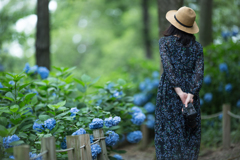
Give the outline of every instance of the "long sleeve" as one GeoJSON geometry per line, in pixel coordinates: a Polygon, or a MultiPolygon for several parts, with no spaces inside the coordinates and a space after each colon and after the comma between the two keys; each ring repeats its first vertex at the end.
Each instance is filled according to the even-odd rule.
{"type": "Polygon", "coordinates": [[[175,74],[174,69],[170,61],[169,54],[170,54],[169,51],[167,44],[163,39],[162,37],[159,41],[159,48],[161,59],[161,63],[162,61],[164,71],[167,79],[168,79],[170,83],[173,88],[178,87],[180,87],[180,80],[175,74]]]}
{"type": "Polygon", "coordinates": [[[194,94],[192,95],[197,95],[199,92],[202,86],[204,74],[204,62],[203,49],[201,45],[199,43],[199,49],[198,47],[199,53],[198,51],[197,59],[195,64],[195,68],[193,74],[192,79],[190,83],[190,89],[189,93],[194,94]]]}

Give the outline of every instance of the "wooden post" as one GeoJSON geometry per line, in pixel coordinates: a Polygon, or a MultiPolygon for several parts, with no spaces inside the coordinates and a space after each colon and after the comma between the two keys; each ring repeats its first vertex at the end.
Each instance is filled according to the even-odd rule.
{"type": "Polygon", "coordinates": [[[230,121],[230,114],[229,116],[228,111],[230,111],[230,104],[223,104],[223,113],[222,126],[222,130],[223,134],[222,137],[223,145],[223,149],[229,149],[230,147],[230,128],[231,130],[230,121]]]}
{"type": "Polygon", "coordinates": [[[90,137],[89,134],[83,134],[79,136],[80,140],[80,146],[86,145],[85,146],[85,147],[80,149],[81,156],[81,160],[92,160],[91,147],[90,141],[90,137]]]}
{"type": "MultiPolygon", "coordinates": [[[[109,160],[108,158],[106,146],[106,143],[104,139],[103,139],[101,140],[100,140],[99,144],[101,148],[102,152],[98,155],[97,159],[100,160],[109,160]]],[[[94,128],[93,133],[94,138],[97,138],[104,137],[104,134],[103,129],[95,129],[94,128]]]]}
{"type": "Polygon", "coordinates": [[[53,137],[43,137],[41,141],[41,152],[45,151],[47,150],[48,152],[42,156],[43,158],[43,160],[57,160],[56,157],[56,150],[55,141],[55,137],[51,136],[53,137]]]}
{"type": "Polygon", "coordinates": [[[140,150],[145,150],[147,147],[149,139],[149,130],[146,125],[147,124],[143,124],[141,125],[141,129],[143,136],[143,138],[140,144],[140,150]]]}
{"type": "Polygon", "coordinates": [[[14,152],[14,156],[15,160],[29,160],[29,146],[27,145],[19,145],[21,146],[16,146],[13,148],[14,152]]]}
{"type": "Polygon", "coordinates": [[[74,148],[73,150],[69,151],[68,152],[68,160],[79,160],[81,159],[80,148],[81,147],[80,142],[80,138],[77,134],[76,136],[68,136],[66,137],[67,143],[67,148],[74,148]]]}

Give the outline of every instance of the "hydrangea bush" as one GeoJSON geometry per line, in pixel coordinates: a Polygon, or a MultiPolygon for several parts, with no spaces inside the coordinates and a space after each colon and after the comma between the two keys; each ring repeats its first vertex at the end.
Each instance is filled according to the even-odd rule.
{"type": "MultiPolygon", "coordinates": [[[[139,127],[131,121],[133,115],[125,113],[131,113],[133,105],[133,97],[125,95],[124,88],[128,85],[124,80],[120,79],[116,83],[110,82],[103,86],[95,86],[100,77],[93,79],[84,73],[79,80],[72,75],[73,68],[62,68],[54,67],[56,72],[50,72],[47,68],[39,66],[31,66],[26,64],[23,72],[19,74],[11,73],[1,73],[0,80],[0,93],[1,97],[0,102],[0,159],[12,157],[13,153],[12,147],[16,145],[27,144],[31,146],[31,154],[35,155],[40,153],[41,138],[44,137],[54,136],[56,140],[56,148],[61,149],[67,148],[66,141],[66,136],[85,134],[90,134],[90,142],[94,143],[94,137],[91,135],[94,129],[103,128],[106,138],[106,144],[110,144],[107,149],[109,157],[112,152],[118,150],[113,150],[112,146],[118,144],[120,140],[124,139],[124,135],[139,129],[139,127]]],[[[92,155],[97,156],[101,150],[100,146],[92,145],[92,155]]],[[[67,157],[66,153],[57,153],[57,159],[63,159],[67,157]]]]}

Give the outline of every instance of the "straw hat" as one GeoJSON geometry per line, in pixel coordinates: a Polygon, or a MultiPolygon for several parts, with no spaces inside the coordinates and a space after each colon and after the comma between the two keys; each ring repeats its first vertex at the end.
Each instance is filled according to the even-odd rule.
{"type": "Polygon", "coordinates": [[[171,10],[166,13],[166,19],[173,25],[180,30],[184,31],[185,32],[190,34],[194,34],[199,32],[199,29],[196,22],[195,23],[196,14],[194,10],[188,7],[184,6],[185,7],[182,7],[177,10],[171,10]]]}

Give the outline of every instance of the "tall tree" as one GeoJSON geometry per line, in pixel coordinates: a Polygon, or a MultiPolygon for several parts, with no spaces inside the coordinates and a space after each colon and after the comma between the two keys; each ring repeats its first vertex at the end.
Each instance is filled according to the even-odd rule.
{"type": "Polygon", "coordinates": [[[182,8],[183,2],[183,0],[157,0],[158,4],[158,12],[159,26],[158,24],[159,28],[159,37],[163,36],[163,33],[167,28],[170,24],[169,23],[166,19],[165,16],[167,12],[167,11],[172,10],[178,10],[181,6],[182,8]]]}
{"type": "Polygon", "coordinates": [[[149,32],[150,31],[149,27],[150,29],[150,22],[149,24],[150,18],[148,9],[149,5],[149,0],[142,0],[142,6],[143,22],[143,38],[145,46],[146,54],[146,58],[151,59],[152,57],[151,44],[151,40],[149,32]]]}
{"type": "Polygon", "coordinates": [[[212,29],[212,14],[213,4],[213,0],[200,0],[200,18],[199,29],[200,27],[199,35],[199,39],[200,43],[204,46],[206,46],[212,43],[213,42],[212,29]]]}
{"type": "Polygon", "coordinates": [[[37,23],[36,42],[36,62],[38,66],[44,66],[50,69],[50,34],[49,15],[49,11],[48,6],[49,0],[38,0],[37,3],[37,14],[38,18],[37,23]]]}
{"type": "MultiPolygon", "coordinates": [[[[165,16],[167,12],[167,11],[172,10],[178,10],[181,6],[182,8],[183,3],[183,0],[157,0],[158,6],[158,12],[159,26],[158,24],[159,28],[159,37],[163,36],[163,33],[167,28],[170,24],[166,19],[165,16]]],[[[164,73],[163,72],[163,68],[161,62],[160,64],[160,74],[164,73]]]]}

